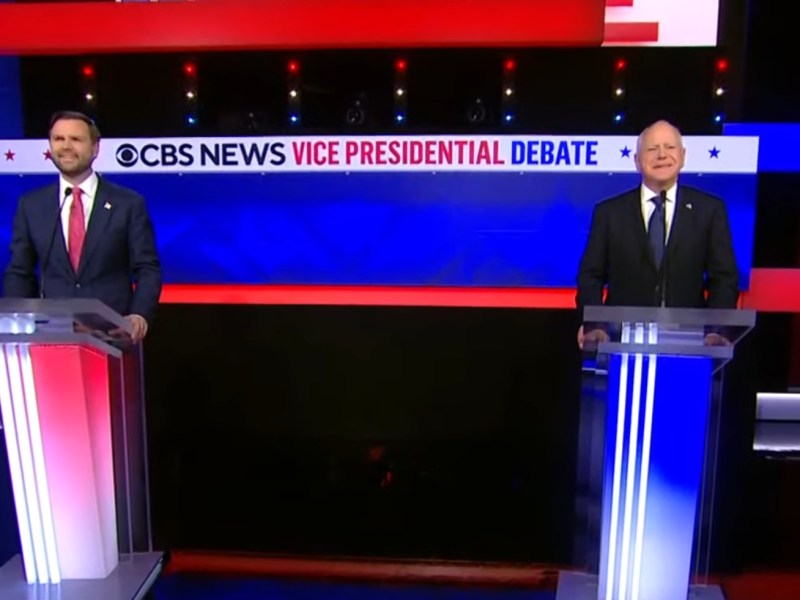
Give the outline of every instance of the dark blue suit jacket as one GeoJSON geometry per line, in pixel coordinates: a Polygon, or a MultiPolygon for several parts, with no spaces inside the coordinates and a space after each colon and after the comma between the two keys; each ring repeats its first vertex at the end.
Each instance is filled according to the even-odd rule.
{"type": "Polygon", "coordinates": [[[59,187],[57,183],[27,193],[20,199],[14,221],[10,246],[11,258],[4,275],[4,295],[8,297],[39,298],[40,289],[37,265],[44,274],[44,296],[50,298],[87,298],[98,299],[122,315],[139,314],[151,323],[155,313],[162,287],[162,274],[152,225],[143,198],[135,192],[100,177],[77,274],[70,263],[59,215],[59,187]]]}
{"type": "Polygon", "coordinates": [[[656,268],[642,215],[640,187],[602,202],[595,207],[588,241],[579,268],[576,304],[581,311],[586,305],[603,305],[603,288],[607,286],[606,304],[628,306],[659,306],[663,294],[666,306],[694,308],[736,308],[738,300],[738,273],[725,205],[722,200],[697,189],[679,184],[677,188],[676,208],[662,268],[656,268]]]}

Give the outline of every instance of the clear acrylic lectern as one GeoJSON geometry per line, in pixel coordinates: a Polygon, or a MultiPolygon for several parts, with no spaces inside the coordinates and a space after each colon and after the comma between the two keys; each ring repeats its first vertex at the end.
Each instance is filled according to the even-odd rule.
{"type": "Polygon", "coordinates": [[[736,343],[756,324],[754,311],[734,310],[596,306],[584,309],[584,332],[593,332],[584,348],[583,385],[578,458],[576,554],[585,571],[560,574],[557,600],[685,600],[689,597],[723,599],[720,589],[707,583],[707,576],[720,401],[719,373],[733,355],[736,343]]]}
{"type": "Polygon", "coordinates": [[[162,554],[153,551],[150,527],[145,418],[141,369],[137,367],[140,347],[131,344],[126,320],[101,302],[87,299],[1,299],[0,304],[0,402],[5,449],[11,479],[21,552],[0,568],[0,597],[4,600],[57,597],[61,600],[99,598],[131,600],[152,582],[160,569],[162,554]]]}

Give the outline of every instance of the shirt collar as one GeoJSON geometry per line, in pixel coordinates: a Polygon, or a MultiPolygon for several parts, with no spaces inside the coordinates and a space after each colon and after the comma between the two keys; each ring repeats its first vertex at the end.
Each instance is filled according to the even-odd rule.
{"type": "MultiPolygon", "coordinates": [[[[641,201],[642,205],[646,205],[649,200],[659,195],[659,193],[654,191],[643,183],[641,185],[641,201]]],[[[677,182],[666,190],[667,202],[676,202],[677,182]]]]}
{"type": "MultiPolygon", "coordinates": [[[[93,198],[96,194],[99,181],[98,175],[94,172],[92,172],[89,177],[78,186],[80,188],[83,195],[93,198]]],[[[70,183],[61,175],[59,178],[59,198],[63,199],[67,188],[76,187],[70,183]]]]}

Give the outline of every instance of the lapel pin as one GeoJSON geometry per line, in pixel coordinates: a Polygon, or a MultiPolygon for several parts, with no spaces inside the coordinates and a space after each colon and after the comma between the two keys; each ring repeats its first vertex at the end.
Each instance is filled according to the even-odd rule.
{"type": "Polygon", "coordinates": [[[692,210],[693,206],[692,203],[688,203],[687,202],[686,207],[688,210],[692,210]]]}
{"type": "Polygon", "coordinates": [[[107,202],[104,204],[104,208],[107,210],[110,210],[111,208],[111,204],[107,202]]]}

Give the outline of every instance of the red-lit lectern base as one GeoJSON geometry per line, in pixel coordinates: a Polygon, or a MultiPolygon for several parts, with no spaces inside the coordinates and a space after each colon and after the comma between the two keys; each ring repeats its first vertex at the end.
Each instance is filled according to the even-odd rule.
{"type": "Polygon", "coordinates": [[[0,354],[0,394],[2,398],[3,418],[26,577],[28,583],[57,583],[64,579],[105,579],[118,564],[118,551],[113,462],[109,359],[105,354],[89,346],[27,343],[6,343],[0,354]]]}
{"type": "Polygon", "coordinates": [[[124,318],[99,301],[91,299],[51,299],[1,298],[0,303],[0,407],[21,552],[0,567],[0,599],[5,600],[55,599],[62,600],[129,600],[142,598],[160,571],[164,554],[152,550],[147,482],[145,417],[141,386],[141,347],[130,346],[129,327],[124,318]]]}
{"type": "Polygon", "coordinates": [[[111,405],[108,358],[94,349],[77,346],[32,345],[31,354],[34,380],[36,389],[47,473],[56,532],[59,565],[64,579],[104,578],[116,567],[118,553],[110,409],[111,405]]]}

